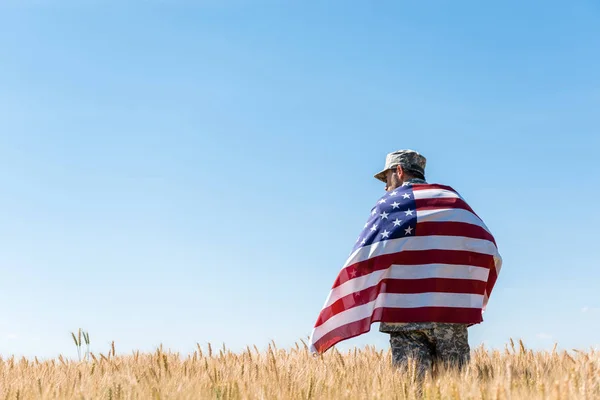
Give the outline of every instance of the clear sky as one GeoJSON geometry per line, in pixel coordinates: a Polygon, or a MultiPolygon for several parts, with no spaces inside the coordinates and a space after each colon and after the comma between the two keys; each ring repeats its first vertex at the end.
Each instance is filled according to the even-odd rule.
{"type": "MultiPolygon", "coordinates": [[[[600,195],[600,6],[597,1],[461,2],[231,1],[131,1],[127,7],[115,1],[7,1],[0,6],[0,355],[48,356],[77,354],[68,333],[81,327],[90,332],[94,351],[105,351],[114,339],[118,351],[151,350],[160,344],[185,353],[208,342],[238,350],[253,343],[263,349],[271,339],[283,348],[309,335],[330,288],[384,186],[371,176],[382,168],[386,153],[403,148],[416,149],[428,158],[427,180],[454,186],[480,215],[496,237],[504,266],[483,323],[470,329],[470,344],[502,348],[511,336],[535,348],[587,348],[600,345],[600,215],[596,202],[600,195]]],[[[374,324],[370,333],[343,343],[341,349],[369,344],[386,349],[388,338],[374,324]]]]}

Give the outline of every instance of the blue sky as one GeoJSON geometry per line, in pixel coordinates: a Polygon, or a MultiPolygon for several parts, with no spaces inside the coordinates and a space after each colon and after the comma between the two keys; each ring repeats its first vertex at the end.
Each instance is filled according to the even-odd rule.
{"type": "MultiPolygon", "coordinates": [[[[118,351],[149,350],[160,344],[185,353],[208,342],[238,350],[249,344],[264,347],[272,339],[282,348],[309,334],[328,291],[384,186],[371,176],[382,168],[386,153],[403,148],[417,149],[428,158],[427,179],[455,187],[468,201],[496,236],[504,266],[483,323],[470,330],[471,344],[502,348],[511,336],[535,348],[586,348],[599,345],[600,316],[599,213],[594,199],[599,198],[600,93],[600,6],[593,0],[569,2],[427,2],[278,2],[272,1],[128,2],[3,2],[0,9],[0,259],[0,355],[50,356],[76,354],[68,333],[82,327],[90,332],[94,351],[105,351],[114,339],[118,351]]],[[[386,349],[387,339],[374,324],[371,332],[341,345],[342,349],[370,344],[386,349]]]]}

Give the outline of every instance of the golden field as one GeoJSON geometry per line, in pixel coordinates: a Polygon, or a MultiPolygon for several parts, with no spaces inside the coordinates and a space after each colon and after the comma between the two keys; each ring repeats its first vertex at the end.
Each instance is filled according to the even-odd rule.
{"type": "Polygon", "coordinates": [[[81,354],[82,361],[69,361],[62,357],[45,361],[9,358],[0,360],[0,399],[42,399],[66,398],[89,399],[376,399],[600,399],[600,353],[592,351],[586,352],[536,352],[526,349],[523,343],[511,343],[502,351],[487,351],[482,347],[473,349],[471,365],[460,373],[443,371],[423,383],[421,395],[417,394],[409,371],[401,373],[391,367],[390,351],[378,351],[369,347],[344,353],[332,349],[321,357],[314,357],[308,351],[303,341],[291,349],[283,350],[271,344],[266,352],[260,352],[254,347],[240,353],[233,353],[223,348],[203,350],[199,347],[195,352],[184,357],[176,353],[166,352],[159,348],[153,353],[135,353],[128,355],[117,355],[114,346],[107,354],[81,354]]]}

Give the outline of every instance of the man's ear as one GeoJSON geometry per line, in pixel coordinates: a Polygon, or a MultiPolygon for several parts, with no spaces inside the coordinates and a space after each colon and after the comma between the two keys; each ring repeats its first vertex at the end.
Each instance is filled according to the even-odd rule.
{"type": "Polygon", "coordinates": [[[398,165],[397,167],[397,171],[396,171],[401,179],[405,178],[404,177],[404,171],[401,165],[398,165]]]}

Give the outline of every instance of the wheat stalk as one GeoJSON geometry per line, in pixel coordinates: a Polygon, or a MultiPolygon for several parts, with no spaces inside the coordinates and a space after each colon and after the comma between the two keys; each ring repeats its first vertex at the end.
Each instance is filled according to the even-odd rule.
{"type": "MultiPolygon", "coordinates": [[[[137,352],[117,356],[113,341],[107,354],[86,353],[83,362],[75,363],[62,356],[46,361],[10,358],[0,359],[0,399],[112,398],[117,399],[139,398],[304,399],[354,399],[358,398],[381,399],[525,399],[529,400],[588,399],[600,398],[600,354],[596,351],[557,351],[556,345],[551,351],[532,351],[521,341],[510,341],[505,351],[487,350],[483,346],[473,349],[470,365],[461,372],[441,368],[435,377],[428,377],[419,388],[414,382],[414,365],[406,373],[392,368],[390,351],[378,351],[371,346],[342,353],[335,348],[320,357],[312,357],[301,340],[288,350],[279,348],[271,341],[265,353],[250,345],[239,354],[223,347],[216,357],[209,343],[207,355],[198,347],[192,354],[185,356],[159,348],[153,354],[137,352]]],[[[71,334],[79,350],[83,342],[89,346],[89,335],[83,331],[71,334]]]]}

